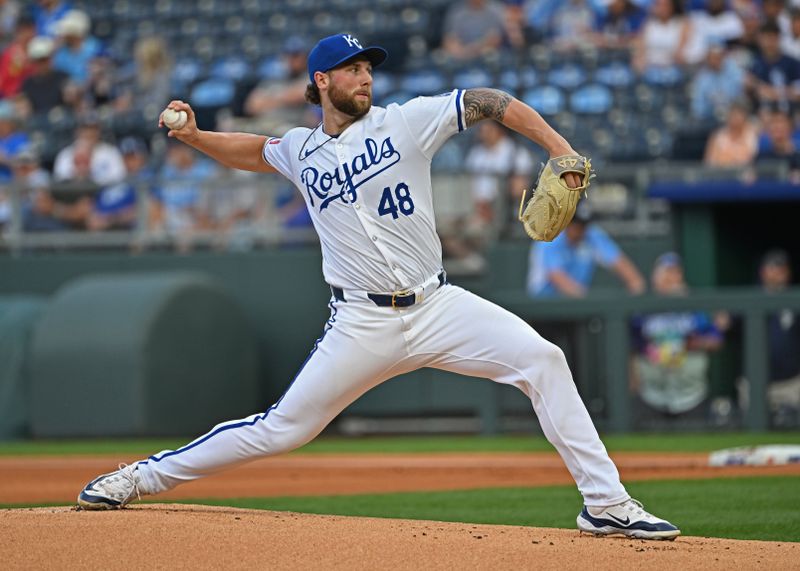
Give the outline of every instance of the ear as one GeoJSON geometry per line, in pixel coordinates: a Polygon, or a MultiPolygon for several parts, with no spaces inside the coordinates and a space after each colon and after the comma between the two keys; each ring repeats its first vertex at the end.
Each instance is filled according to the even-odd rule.
{"type": "Polygon", "coordinates": [[[329,75],[323,72],[317,71],[314,75],[314,79],[317,86],[320,90],[328,89],[329,83],[329,75]]]}

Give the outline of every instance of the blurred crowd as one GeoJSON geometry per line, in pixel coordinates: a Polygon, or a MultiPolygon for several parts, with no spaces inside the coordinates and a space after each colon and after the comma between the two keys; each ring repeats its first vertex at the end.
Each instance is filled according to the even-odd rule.
{"type": "MultiPolygon", "coordinates": [[[[339,26],[333,18],[297,18],[310,27],[290,26],[284,14],[268,14],[278,3],[238,0],[199,3],[165,0],[152,4],[58,0],[0,0],[0,247],[9,235],[67,232],[104,236],[116,231],[132,237],[125,245],[138,250],[156,244],[184,252],[193,248],[250,249],[269,233],[311,228],[301,195],[287,182],[230,172],[184,145],[171,142],[157,128],[158,114],[173,97],[191,102],[200,128],[249,131],[279,136],[295,125],[314,127],[320,120],[319,110],[305,103],[306,55],[315,40],[334,31],[313,25],[339,26]],[[227,45],[241,29],[260,30],[264,37],[241,41],[248,50],[272,42],[268,55],[228,54],[213,61],[201,55],[227,45]],[[157,22],[124,20],[139,10],[149,15],[164,14],[184,23],[156,35],[157,22]],[[196,57],[188,57],[176,44],[179,34],[197,36],[196,57]],[[245,10],[262,10],[268,34],[247,18],[245,10]],[[208,30],[195,15],[195,7],[207,17],[208,30]],[[102,11],[105,19],[98,23],[90,15],[102,11]],[[129,48],[117,40],[134,35],[129,48]]],[[[777,163],[793,184],[800,182],[800,0],[471,0],[419,2],[384,0],[378,4],[397,10],[396,32],[379,33],[371,1],[343,0],[336,5],[357,15],[345,24],[365,41],[387,44],[393,57],[374,77],[374,102],[381,105],[458,88],[489,86],[507,90],[535,107],[582,151],[602,161],[690,160],[748,183],[777,163]]],[[[487,264],[482,254],[498,238],[511,236],[522,189],[532,187],[542,152],[494,122],[484,122],[464,136],[454,138],[436,155],[433,165],[437,220],[449,272],[481,272],[487,264]]],[[[636,349],[631,358],[632,386],[646,416],[654,411],[672,418],[708,407],[708,355],[724,346],[729,316],[686,312],[636,317],[631,327],[636,349]]],[[[631,294],[679,295],[687,291],[680,256],[669,252],[658,258],[648,281],[583,203],[573,222],[555,242],[532,246],[527,289],[530,296],[585,296],[598,265],[610,269],[631,294]]],[[[770,319],[770,400],[775,424],[797,422],[800,409],[800,316],[788,309],[770,319]]],[[[787,253],[771,252],[764,257],[759,278],[766,292],[780,291],[792,281],[787,253]]],[[[329,8],[326,2],[290,2],[290,10],[329,8]]]]}
{"type": "MultiPolygon", "coordinates": [[[[224,172],[188,150],[169,149],[154,125],[159,112],[173,96],[192,101],[202,128],[237,129],[280,135],[294,125],[314,126],[319,120],[318,110],[304,103],[306,53],[315,39],[284,30],[281,47],[255,71],[230,58],[219,66],[233,83],[204,81],[188,60],[175,61],[169,40],[148,34],[136,38],[129,53],[114,52],[114,34],[96,38],[88,4],[66,0],[4,1],[0,4],[0,228],[8,230],[16,207],[22,231],[75,230],[99,231],[136,229],[175,237],[174,246],[186,250],[194,234],[262,223],[267,209],[278,213],[269,223],[290,227],[308,227],[300,202],[287,188],[266,198],[256,189],[210,199],[203,183],[224,172]],[[20,189],[12,200],[11,186],[20,189]]],[[[614,61],[572,115],[603,109],[602,83],[620,99],[641,85],[680,91],[677,128],[700,136],[705,149],[697,158],[712,168],[745,168],[738,175],[751,181],[760,160],[782,160],[792,181],[800,182],[799,136],[796,108],[800,93],[800,4],[787,0],[464,0],[431,4],[426,68],[401,48],[391,74],[375,77],[375,101],[383,104],[433,90],[470,86],[486,77],[452,75],[453,70],[496,66],[506,58],[520,69],[489,77],[524,98],[527,77],[542,66],[525,66],[538,48],[569,65],[571,55],[599,49],[614,61]]],[[[469,173],[472,203],[468,213],[444,224],[454,231],[444,238],[446,253],[474,269],[481,267],[480,249],[508,229],[522,188],[529,186],[542,153],[501,128],[483,124],[479,130],[444,148],[434,163],[435,171],[469,173]]],[[[585,67],[565,65],[534,81],[575,87],[587,81],[585,67]]],[[[621,147],[625,138],[601,130],[589,133],[586,152],[599,152],[603,144],[621,147]]],[[[563,128],[568,113],[560,113],[545,99],[525,98],[563,128]]],[[[687,150],[676,138],[671,154],[679,156],[687,150]]],[[[575,130],[576,146],[588,128],[575,130]]]]}

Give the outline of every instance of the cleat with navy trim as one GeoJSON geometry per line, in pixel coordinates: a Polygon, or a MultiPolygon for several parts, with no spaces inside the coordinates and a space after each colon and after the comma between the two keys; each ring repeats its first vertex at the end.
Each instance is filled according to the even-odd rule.
{"type": "Polygon", "coordinates": [[[123,508],[132,500],[141,498],[141,480],[138,470],[138,463],[132,465],[120,464],[117,471],[101,475],[88,483],[78,496],[77,503],[79,508],[87,510],[102,510],[123,508]]]}
{"type": "Polygon", "coordinates": [[[640,539],[673,540],[681,533],[676,526],[645,511],[641,503],[634,499],[630,499],[623,503],[602,508],[588,508],[584,506],[581,512],[577,517],[577,525],[580,530],[597,535],[608,535],[619,534],[640,539]]]}

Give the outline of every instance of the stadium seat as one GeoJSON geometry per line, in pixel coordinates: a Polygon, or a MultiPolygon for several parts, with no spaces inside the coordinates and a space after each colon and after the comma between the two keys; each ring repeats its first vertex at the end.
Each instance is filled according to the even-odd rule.
{"type": "Polygon", "coordinates": [[[595,81],[612,88],[628,88],[635,82],[635,75],[630,66],[622,62],[613,62],[597,69],[594,74],[595,81]]]}
{"type": "Polygon", "coordinates": [[[523,101],[543,115],[554,115],[565,110],[566,99],[562,91],[556,87],[550,85],[546,85],[530,89],[524,92],[523,101]]]}
{"type": "Polygon", "coordinates": [[[572,111],[578,114],[605,114],[609,112],[613,104],[613,96],[610,89],[606,86],[599,84],[591,84],[580,88],[570,95],[570,107],[572,111]]]}
{"type": "Polygon", "coordinates": [[[236,82],[242,81],[251,74],[251,68],[249,63],[244,58],[234,56],[223,58],[218,60],[211,66],[210,73],[211,77],[226,79],[236,82]]]}
{"type": "Polygon", "coordinates": [[[191,92],[191,100],[194,105],[205,107],[222,107],[230,104],[234,94],[235,88],[234,82],[228,79],[214,77],[205,80],[195,85],[191,92]]]}
{"type": "Polygon", "coordinates": [[[444,78],[440,72],[428,69],[409,73],[401,80],[400,85],[401,89],[422,95],[434,95],[440,93],[446,89],[444,78]]]}
{"type": "Polygon", "coordinates": [[[643,80],[649,84],[657,86],[672,86],[680,83],[683,79],[683,73],[681,69],[676,66],[671,66],[669,67],[653,67],[646,69],[642,75],[643,80]]]}
{"type": "Polygon", "coordinates": [[[257,67],[256,73],[261,79],[268,80],[275,80],[280,79],[286,76],[287,72],[286,64],[284,62],[279,56],[268,56],[257,67]]]}
{"type": "Polygon", "coordinates": [[[173,93],[185,92],[192,84],[204,77],[205,73],[205,67],[202,62],[196,59],[180,59],[174,65],[171,76],[173,93]]]}
{"type": "Polygon", "coordinates": [[[382,101],[395,90],[397,83],[395,76],[389,73],[378,71],[373,77],[373,98],[377,101],[382,101]]]}
{"type": "Polygon", "coordinates": [[[456,73],[453,78],[453,85],[463,89],[468,89],[482,87],[491,87],[493,83],[491,75],[483,69],[471,68],[456,73]]]}
{"type": "Polygon", "coordinates": [[[587,75],[586,70],[574,63],[567,63],[553,69],[548,73],[547,78],[548,83],[557,87],[567,90],[572,90],[583,84],[587,79],[587,75]]]}

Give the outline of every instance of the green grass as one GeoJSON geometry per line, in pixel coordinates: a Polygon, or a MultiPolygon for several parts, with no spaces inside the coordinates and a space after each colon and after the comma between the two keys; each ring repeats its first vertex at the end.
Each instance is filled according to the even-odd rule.
{"type": "MultiPolygon", "coordinates": [[[[538,488],[485,489],[461,491],[302,497],[220,499],[188,499],[181,503],[231,506],[244,508],[328,514],[547,527],[575,528],[575,517],[580,509],[581,499],[574,486],[554,486],[538,488]]],[[[626,486],[632,495],[644,501],[648,510],[677,524],[685,535],[800,542],[800,477],[770,476],[703,480],[675,480],[636,482],[626,486]]],[[[55,504],[4,504],[0,508],[30,507],[55,504]]]]}
{"type": "MultiPolygon", "coordinates": [[[[574,486],[535,488],[486,489],[465,491],[310,497],[261,498],[190,500],[186,502],[247,508],[327,514],[549,527],[575,529],[575,518],[580,509],[581,499],[574,486]]],[[[688,481],[654,481],[633,483],[627,486],[633,496],[643,500],[648,510],[678,525],[684,535],[800,542],[800,477],[755,477],[688,481]]]]}
{"type": "MultiPolygon", "coordinates": [[[[401,453],[426,452],[509,452],[550,451],[553,447],[540,435],[522,436],[515,435],[490,437],[468,436],[367,437],[361,438],[322,437],[304,447],[296,453],[401,453]]],[[[736,446],[767,444],[800,444],[800,432],[726,433],[637,434],[604,436],[603,440],[610,451],[652,451],[701,452],[736,446]]],[[[191,438],[181,439],[163,439],[51,440],[35,441],[31,440],[0,442],[0,456],[17,455],[61,455],[102,454],[146,456],[165,449],[175,449],[189,442],[191,438]]]]}

